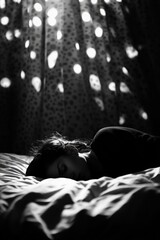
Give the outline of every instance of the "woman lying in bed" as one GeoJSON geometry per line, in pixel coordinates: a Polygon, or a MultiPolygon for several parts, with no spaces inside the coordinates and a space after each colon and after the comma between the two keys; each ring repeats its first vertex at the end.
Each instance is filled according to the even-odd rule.
{"type": "Polygon", "coordinates": [[[52,137],[42,141],[40,146],[35,151],[33,160],[30,164],[26,172],[26,175],[31,175],[42,178],[55,178],[62,177],[71,178],[77,180],[87,180],[93,178],[98,178],[103,176],[116,177],[122,175],[141,171],[151,167],[160,167],[160,137],[151,135],[132,128],[122,127],[106,127],[99,130],[95,135],[92,141],[88,143],[84,141],[76,140],[70,141],[58,134],[53,135],[52,137]]]}

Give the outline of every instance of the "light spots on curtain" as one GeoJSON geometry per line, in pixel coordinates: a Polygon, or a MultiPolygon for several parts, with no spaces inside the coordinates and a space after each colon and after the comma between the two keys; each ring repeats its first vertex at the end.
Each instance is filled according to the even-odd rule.
{"type": "MultiPolygon", "coordinates": [[[[140,83],[143,76],[137,62],[139,50],[134,47],[132,41],[129,36],[123,10],[122,11],[123,1],[109,0],[50,0],[46,1],[42,0],[27,0],[23,1],[17,0],[11,1],[0,0],[0,29],[1,33],[0,48],[4,44],[6,50],[0,50],[0,57],[3,58],[3,63],[0,63],[0,88],[5,90],[10,88],[16,94],[14,108],[14,131],[15,140],[13,144],[14,148],[18,151],[27,150],[34,140],[47,136],[54,131],[58,131],[72,138],[82,137],[91,138],[99,128],[110,125],[123,125],[146,129],[150,127],[148,121],[149,117],[137,93],[141,88],[141,98],[145,98],[146,85],[140,83]]],[[[7,91],[3,96],[7,96],[7,91]]]]}
{"type": "Polygon", "coordinates": [[[11,80],[9,78],[5,77],[1,79],[0,82],[0,86],[4,88],[9,88],[11,85],[11,80]]]}

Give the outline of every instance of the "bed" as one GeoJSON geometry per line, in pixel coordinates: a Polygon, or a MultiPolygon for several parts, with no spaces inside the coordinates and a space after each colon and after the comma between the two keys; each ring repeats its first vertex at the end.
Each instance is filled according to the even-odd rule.
{"type": "Polygon", "coordinates": [[[44,240],[52,239],[57,240],[83,240],[99,240],[103,239],[107,240],[122,239],[130,240],[147,239],[160,239],[160,181],[160,168],[151,168],[135,174],[124,175],[114,179],[107,177],[85,181],[77,181],[63,178],[55,179],[41,179],[31,176],[25,176],[25,172],[28,165],[32,160],[32,157],[8,153],[0,153],[0,218],[1,240],[29,240],[33,239],[44,240]]]}

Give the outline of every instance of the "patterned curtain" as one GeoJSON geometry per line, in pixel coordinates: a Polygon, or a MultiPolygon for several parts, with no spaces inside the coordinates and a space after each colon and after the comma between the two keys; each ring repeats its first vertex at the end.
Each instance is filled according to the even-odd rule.
{"type": "Polygon", "coordinates": [[[33,142],[50,135],[54,130],[71,138],[91,138],[100,127],[115,125],[127,126],[154,133],[160,131],[159,122],[160,118],[155,107],[159,99],[160,85],[158,81],[160,75],[158,54],[160,47],[157,31],[159,18],[158,8],[160,10],[159,1],[139,0],[54,0],[0,0],[0,150],[5,151],[26,154],[33,142]]]}

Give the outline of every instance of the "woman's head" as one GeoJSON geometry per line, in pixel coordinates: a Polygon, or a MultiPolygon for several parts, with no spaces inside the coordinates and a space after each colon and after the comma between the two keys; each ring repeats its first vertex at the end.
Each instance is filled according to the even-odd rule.
{"type": "Polygon", "coordinates": [[[77,140],[70,141],[58,134],[52,136],[52,137],[42,141],[40,145],[34,151],[34,158],[27,170],[26,175],[33,175],[37,177],[45,178],[54,177],[52,178],[62,177],[71,178],[77,180],[85,180],[89,179],[90,175],[87,165],[83,157],[79,154],[79,151],[83,152],[89,149],[86,143],[81,141],[77,140]]]}

